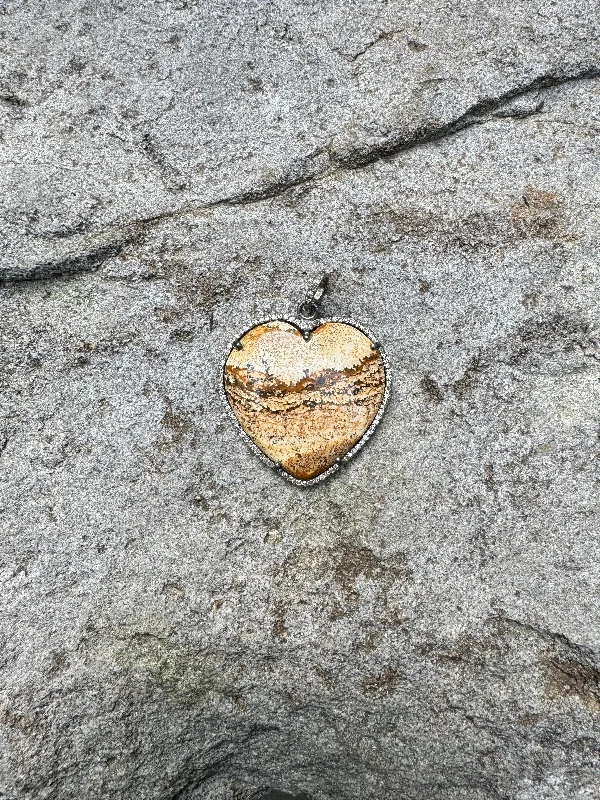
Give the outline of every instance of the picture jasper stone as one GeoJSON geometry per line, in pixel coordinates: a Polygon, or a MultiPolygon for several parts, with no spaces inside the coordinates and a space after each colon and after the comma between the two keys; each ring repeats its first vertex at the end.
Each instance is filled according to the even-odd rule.
{"type": "Polygon", "coordinates": [[[258,325],[247,332],[229,354],[224,367],[224,389],[229,404],[242,429],[262,452],[291,476],[302,481],[312,480],[325,472],[357,444],[373,422],[385,396],[386,374],[382,356],[368,336],[349,323],[327,322],[317,327],[306,341],[299,329],[287,322],[277,320],[258,325]]]}

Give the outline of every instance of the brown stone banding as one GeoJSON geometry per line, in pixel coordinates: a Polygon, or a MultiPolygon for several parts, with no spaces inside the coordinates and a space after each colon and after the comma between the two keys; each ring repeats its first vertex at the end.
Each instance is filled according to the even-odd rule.
{"type": "Polygon", "coordinates": [[[253,327],[239,341],[241,349],[233,348],[226,360],[223,379],[226,397],[241,427],[260,450],[287,473],[298,480],[310,480],[322,474],[356,445],[373,422],[385,396],[386,376],[382,354],[372,348],[373,341],[355,326],[341,322],[327,322],[315,329],[307,342],[299,329],[287,322],[276,320],[253,327]]]}

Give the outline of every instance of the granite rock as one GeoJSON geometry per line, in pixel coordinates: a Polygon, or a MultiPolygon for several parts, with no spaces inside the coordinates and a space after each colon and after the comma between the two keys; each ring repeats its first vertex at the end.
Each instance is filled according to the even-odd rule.
{"type": "Polygon", "coordinates": [[[600,21],[598,3],[587,0],[402,3],[343,0],[324,9],[300,0],[201,3],[194,0],[5,0],[0,3],[0,237],[0,577],[2,581],[0,715],[0,797],[10,800],[253,800],[278,791],[326,800],[596,800],[600,783],[599,434],[600,21]],[[232,340],[257,320],[292,317],[299,301],[325,271],[332,277],[323,315],[352,318],[375,333],[388,354],[395,392],[369,446],[331,480],[306,488],[286,484],[240,442],[219,397],[220,367],[232,340]]]}

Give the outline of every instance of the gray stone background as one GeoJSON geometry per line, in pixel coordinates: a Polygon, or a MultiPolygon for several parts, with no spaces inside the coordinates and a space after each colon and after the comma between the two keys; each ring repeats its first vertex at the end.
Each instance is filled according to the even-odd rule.
{"type": "Polygon", "coordinates": [[[4,800],[256,800],[274,789],[319,800],[594,800],[600,797],[600,395],[599,372],[600,6],[591,0],[432,0],[344,0],[320,4],[299,0],[3,0],[0,4],[0,739],[0,797],[4,800]],[[340,475],[307,490],[288,485],[250,454],[229,423],[215,387],[228,344],[252,319],[291,314],[303,292],[327,270],[334,286],[324,314],[350,316],[372,329],[385,345],[394,374],[394,398],[374,439],[340,475]]]}

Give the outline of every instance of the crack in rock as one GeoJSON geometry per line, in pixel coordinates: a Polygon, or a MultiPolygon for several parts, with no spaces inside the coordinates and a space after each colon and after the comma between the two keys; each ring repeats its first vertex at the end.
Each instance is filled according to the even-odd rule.
{"type": "Polygon", "coordinates": [[[96,245],[77,253],[71,253],[58,258],[35,263],[29,268],[8,269],[0,273],[0,282],[14,282],[37,281],[66,276],[97,270],[104,262],[120,255],[126,246],[140,239],[138,234],[112,240],[106,243],[96,245]]]}
{"type": "Polygon", "coordinates": [[[245,204],[273,198],[303,183],[322,178],[341,169],[358,169],[422,145],[450,137],[474,125],[483,124],[496,117],[509,116],[520,118],[542,111],[543,101],[538,101],[533,110],[524,111],[515,106],[515,100],[531,94],[538,94],[541,90],[564,85],[576,81],[600,77],[600,67],[592,66],[572,74],[547,74],[539,76],[524,86],[514,87],[497,97],[480,100],[455,119],[443,125],[432,123],[424,125],[407,134],[403,131],[393,133],[377,144],[363,147],[359,146],[337,153],[330,154],[332,169],[308,171],[304,176],[295,176],[287,179],[283,178],[252,190],[213,202],[205,207],[245,204]]]}
{"type": "Polygon", "coordinates": [[[563,634],[535,624],[520,620],[500,614],[490,618],[490,622],[505,626],[531,634],[546,641],[548,643],[559,647],[563,654],[566,652],[577,659],[591,663],[595,660],[596,656],[593,650],[577,643],[573,641],[563,634]]]}
{"type": "Polygon", "coordinates": [[[572,72],[557,74],[553,72],[541,75],[524,85],[512,88],[497,97],[480,100],[471,106],[461,115],[445,124],[427,123],[411,131],[395,131],[377,143],[368,145],[357,145],[336,152],[330,143],[291,163],[276,180],[246,191],[207,203],[187,203],[178,209],[142,218],[120,225],[110,226],[96,234],[115,237],[111,243],[62,258],[37,263],[29,268],[10,268],[0,273],[0,281],[37,280],[95,270],[105,261],[119,254],[124,246],[134,241],[131,236],[122,237],[123,232],[135,228],[140,233],[163,221],[184,217],[188,214],[209,211],[217,208],[253,204],[276,198],[297,187],[317,181],[343,170],[357,170],[415,148],[447,138],[476,125],[481,125],[498,118],[525,118],[542,111],[545,102],[539,96],[540,91],[574,82],[600,77],[600,67],[594,65],[572,72]],[[534,102],[528,105],[518,101],[534,95],[534,102]]]}

